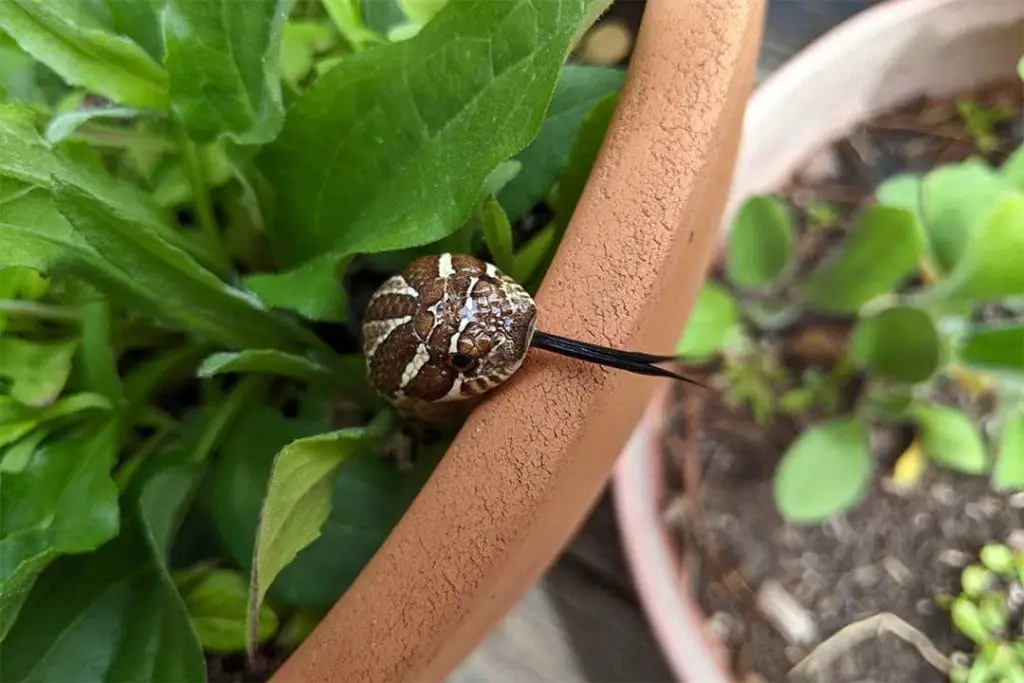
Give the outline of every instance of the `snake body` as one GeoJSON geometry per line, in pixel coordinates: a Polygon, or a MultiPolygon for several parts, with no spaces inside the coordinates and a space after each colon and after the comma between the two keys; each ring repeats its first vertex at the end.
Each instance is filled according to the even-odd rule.
{"type": "Polygon", "coordinates": [[[372,386],[393,405],[403,411],[429,420],[456,414],[513,375],[522,364],[535,333],[536,307],[533,299],[520,284],[491,264],[470,255],[448,253],[419,257],[384,282],[371,297],[363,321],[363,348],[368,378],[372,386]]]}

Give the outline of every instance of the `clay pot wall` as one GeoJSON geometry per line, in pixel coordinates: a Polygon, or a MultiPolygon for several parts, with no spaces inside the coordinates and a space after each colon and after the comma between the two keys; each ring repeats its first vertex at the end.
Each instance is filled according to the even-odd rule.
{"type": "MultiPolygon", "coordinates": [[[[587,514],[607,480],[615,460],[660,381],[534,351],[516,377],[477,408],[410,509],[362,574],[274,678],[279,681],[441,681],[540,577],[587,514]]],[[[649,0],[617,111],[587,187],[538,296],[539,329],[624,348],[664,353],[672,350],[713,255],[732,174],[746,103],[751,91],[763,24],[764,0],[721,0],[714,2],[649,0]]]]}

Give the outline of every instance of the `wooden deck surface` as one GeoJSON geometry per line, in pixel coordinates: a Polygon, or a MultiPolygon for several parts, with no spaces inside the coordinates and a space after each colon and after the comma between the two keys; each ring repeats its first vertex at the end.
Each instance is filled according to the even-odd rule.
{"type": "MultiPolygon", "coordinates": [[[[450,676],[447,683],[669,683],[674,680],[641,611],[622,553],[610,495],[606,492],[573,542],[544,577],[499,624],[477,650],[450,676]]],[[[788,58],[836,24],[877,2],[899,0],[769,0],[766,28],[757,73],[759,81],[781,66],[788,58]]]]}

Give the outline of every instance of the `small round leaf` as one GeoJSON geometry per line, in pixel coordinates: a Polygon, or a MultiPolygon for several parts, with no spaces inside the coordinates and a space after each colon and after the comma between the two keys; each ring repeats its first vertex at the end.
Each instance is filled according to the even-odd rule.
{"type": "Polygon", "coordinates": [[[815,310],[828,313],[853,313],[869,300],[896,289],[915,271],[923,250],[924,238],[918,221],[911,212],[898,208],[876,205],[865,209],[852,232],[833,256],[818,264],[804,282],[804,291],[808,305],[815,310]]]}
{"type": "Polygon", "coordinates": [[[1019,407],[1014,410],[1010,411],[1003,423],[999,439],[999,444],[992,479],[992,486],[996,491],[1024,490],[1024,408],[1019,407]]]}
{"type": "Polygon", "coordinates": [[[688,358],[699,359],[711,356],[721,348],[730,333],[739,323],[739,309],[733,297],[726,289],[712,282],[706,282],[697,298],[677,347],[677,353],[688,358]]]}
{"type": "Polygon", "coordinates": [[[1024,294],[1024,269],[1019,262],[1024,251],[1024,193],[1010,193],[1002,197],[989,212],[983,222],[972,230],[961,257],[948,278],[925,290],[920,296],[924,303],[963,304],[975,304],[1024,294]]]}
{"type": "Polygon", "coordinates": [[[926,455],[938,464],[963,473],[972,474],[982,474],[988,470],[989,464],[984,443],[978,428],[965,413],[955,408],[929,403],[919,403],[913,407],[911,412],[919,430],[922,447],[926,455]]]}
{"type": "Polygon", "coordinates": [[[887,308],[859,320],[853,332],[851,340],[851,358],[860,367],[890,379],[911,383],[922,382],[932,376],[939,366],[941,358],[941,340],[931,316],[920,308],[899,305],[887,308]]]}
{"type": "Polygon", "coordinates": [[[792,218],[784,203],[774,197],[764,196],[754,196],[747,200],[738,212],[729,237],[726,262],[726,274],[730,281],[738,286],[750,289],[756,289],[768,286],[776,279],[788,264],[793,255],[794,231],[792,218]]]}
{"type": "Polygon", "coordinates": [[[966,335],[958,351],[958,357],[962,362],[975,368],[997,372],[1001,371],[1024,374],[1024,324],[995,324],[976,328],[966,335]]]}
{"type": "Polygon", "coordinates": [[[813,426],[798,437],[783,456],[774,479],[774,497],[781,514],[792,523],[813,523],[823,521],[847,509],[860,500],[869,480],[872,460],[867,431],[863,423],[853,418],[838,418],[813,426]]]}

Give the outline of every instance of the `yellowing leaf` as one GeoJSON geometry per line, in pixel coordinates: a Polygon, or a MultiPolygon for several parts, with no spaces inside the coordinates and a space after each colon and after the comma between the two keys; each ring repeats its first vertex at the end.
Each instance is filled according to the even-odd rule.
{"type": "Polygon", "coordinates": [[[388,427],[389,413],[384,413],[366,427],[344,429],[333,432],[299,439],[284,447],[275,458],[261,512],[253,558],[248,615],[250,648],[254,640],[254,616],[274,579],[295,557],[299,552],[318,538],[324,523],[330,514],[333,479],[339,468],[346,460],[377,447],[380,438],[388,427]]]}

